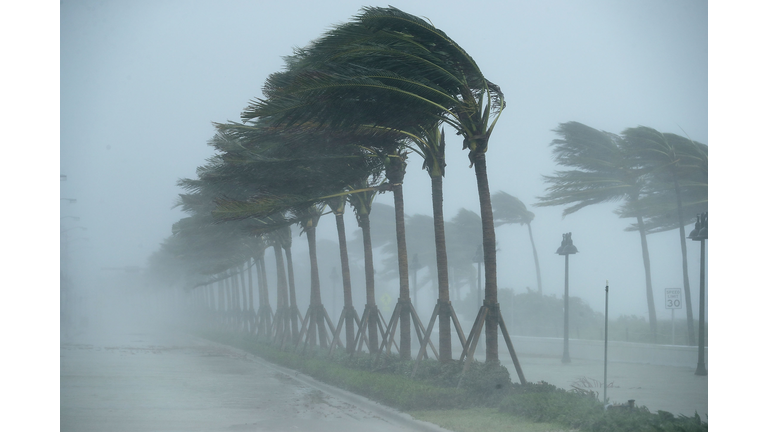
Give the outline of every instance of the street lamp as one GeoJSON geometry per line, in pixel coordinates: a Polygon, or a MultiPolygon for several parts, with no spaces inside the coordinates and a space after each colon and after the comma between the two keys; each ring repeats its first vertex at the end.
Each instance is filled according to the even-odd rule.
{"type": "Polygon", "coordinates": [[[694,229],[688,236],[692,241],[701,241],[700,274],[700,293],[699,316],[699,334],[698,361],[695,375],[702,376],[706,376],[707,372],[704,359],[704,339],[705,327],[704,323],[705,307],[705,242],[708,238],[708,211],[702,214],[698,214],[696,223],[694,229]]]}
{"type": "Polygon", "coordinates": [[[557,254],[565,256],[565,271],[564,302],[564,345],[562,363],[570,363],[569,348],[569,260],[568,255],[578,253],[577,249],[573,244],[570,233],[563,234],[563,237],[560,247],[556,251],[557,254]]]}

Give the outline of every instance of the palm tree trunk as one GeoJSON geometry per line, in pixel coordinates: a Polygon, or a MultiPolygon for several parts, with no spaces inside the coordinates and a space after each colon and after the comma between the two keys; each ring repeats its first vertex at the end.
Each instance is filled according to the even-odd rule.
{"type": "Polygon", "coordinates": [[[224,305],[225,299],[225,292],[223,286],[224,282],[221,278],[217,283],[217,295],[218,299],[217,306],[217,315],[220,321],[220,324],[223,324],[225,321],[225,309],[224,305]]]}
{"type": "Polygon", "coordinates": [[[225,292],[226,296],[226,319],[227,327],[231,326],[232,322],[231,321],[233,311],[232,302],[232,285],[231,276],[228,276],[226,280],[226,288],[225,292]]]}
{"type": "Polygon", "coordinates": [[[530,223],[527,223],[528,231],[533,253],[534,261],[536,270],[538,289],[539,296],[543,294],[540,268],[537,251],[535,245],[533,237],[530,223]]]}
{"type": "Polygon", "coordinates": [[[649,253],[647,242],[647,235],[643,218],[637,215],[638,229],[639,234],[640,232],[642,252],[644,265],[646,286],[646,294],[648,306],[650,327],[654,343],[657,343],[657,319],[654,300],[651,276],[651,271],[649,253]]]}
{"type": "Polygon", "coordinates": [[[449,305],[450,299],[448,275],[448,265],[443,212],[443,192],[442,175],[431,176],[432,182],[432,199],[437,265],[438,292],[439,314],[439,356],[441,362],[448,362],[452,358],[451,335],[451,319],[449,305]]]}
{"type": "Polygon", "coordinates": [[[394,197],[396,228],[396,239],[398,254],[399,281],[400,291],[398,301],[402,306],[399,319],[400,325],[400,351],[401,359],[411,359],[411,306],[409,288],[409,279],[404,217],[404,207],[402,185],[406,162],[399,156],[390,156],[391,163],[387,168],[387,178],[392,186],[394,197]]]}
{"type": "Polygon", "coordinates": [[[272,312],[269,299],[268,286],[266,275],[266,270],[264,262],[264,254],[262,253],[258,259],[257,264],[258,284],[261,297],[263,301],[260,305],[260,312],[262,315],[262,319],[264,323],[263,331],[266,335],[271,331],[272,325],[271,318],[271,312],[272,312]]]}
{"type": "Polygon", "coordinates": [[[341,315],[345,316],[346,341],[347,353],[354,353],[354,339],[355,335],[354,322],[354,315],[350,315],[353,310],[351,287],[350,272],[347,247],[344,219],[344,214],[340,212],[335,214],[339,245],[342,277],[344,304],[344,309],[341,315]]]}
{"type": "Polygon", "coordinates": [[[239,325],[242,331],[248,331],[247,308],[247,290],[245,282],[245,264],[240,266],[240,284],[242,295],[242,299],[241,306],[239,309],[240,323],[239,325]]]}
{"type": "Polygon", "coordinates": [[[288,276],[288,283],[290,300],[291,316],[291,327],[293,338],[293,342],[294,344],[298,343],[299,332],[298,321],[298,315],[299,313],[296,299],[294,273],[292,261],[291,246],[284,246],[288,276]]]}
{"type": "MultiPolygon", "coordinates": [[[[370,223],[369,214],[362,212],[358,212],[358,219],[359,225],[362,231],[364,251],[365,278],[366,282],[366,306],[372,313],[376,311],[376,305],[374,279],[374,272],[370,223]]],[[[372,315],[374,320],[368,324],[369,337],[369,352],[373,354],[378,352],[378,329],[376,324],[378,321],[378,313],[372,315]]]]}
{"type": "Polygon", "coordinates": [[[252,321],[255,313],[254,301],[253,284],[252,269],[252,265],[250,265],[252,258],[249,258],[248,275],[248,289],[249,295],[248,312],[249,322],[251,327],[250,330],[251,333],[255,333],[255,326],[256,322],[252,321]]]}
{"type": "Polygon", "coordinates": [[[682,260],[684,291],[686,304],[688,339],[688,346],[695,346],[693,315],[691,299],[690,286],[688,274],[687,249],[684,227],[684,220],[682,206],[682,195],[677,177],[673,172],[674,183],[677,202],[680,244],[681,244],[682,260]]]}
{"type": "Polygon", "coordinates": [[[486,319],[486,363],[499,363],[498,346],[498,319],[499,307],[497,297],[496,242],[490,191],[487,176],[487,170],[485,153],[479,153],[474,156],[474,164],[479,196],[482,228],[485,271],[485,305],[489,307],[489,312],[486,319]]]}
{"type": "Polygon", "coordinates": [[[282,249],[278,241],[273,246],[275,256],[277,273],[277,281],[278,303],[277,310],[280,311],[281,328],[283,333],[290,332],[289,319],[290,310],[288,302],[288,290],[285,271],[285,264],[283,258],[282,249]]]}
{"type": "Polygon", "coordinates": [[[326,348],[326,340],[325,327],[323,324],[323,317],[320,312],[322,307],[320,288],[320,284],[316,250],[316,223],[317,219],[314,219],[310,225],[309,223],[305,229],[307,236],[309,249],[311,277],[310,310],[310,325],[309,329],[310,345],[313,346],[316,344],[316,334],[319,339],[321,348],[326,348]]]}

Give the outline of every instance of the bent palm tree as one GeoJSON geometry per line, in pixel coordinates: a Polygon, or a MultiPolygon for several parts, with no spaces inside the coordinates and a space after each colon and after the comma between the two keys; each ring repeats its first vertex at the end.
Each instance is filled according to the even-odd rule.
{"type": "Polygon", "coordinates": [[[497,222],[497,227],[509,223],[518,223],[522,225],[527,225],[530,240],[532,248],[537,278],[538,292],[541,296],[542,292],[541,274],[538,257],[532,233],[531,223],[535,216],[533,212],[528,211],[525,205],[517,198],[502,191],[498,191],[492,196],[492,200],[494,207],[494,212],[497,222]]]}
{"type": "Polygon", "coordinates": [[[497,328],[498,322],[495,235],[485,159],[489,138],[504,106],[503,95],[498,87],[486,79],[473,59],[446,34],[425,21],[394,8],[366,8],[353,22],[339,26],[289,60],[289,72],[271,76],[265,89],[266,100],[255,101],[242,115],[245,121],[259,117],[271,117],[287,124],[296,124],[310,120],[325,126],[354,129],[366,124],[401,130],[416,130],[420,127],[427,128],[436,122],[443,122],[455,128],[464,138],[464,148],[470,150],[469,158],[476,174],[483,226],[486,273],[486,290],[488,308],[486,332],[488,362],[498,362],[497,328]]]}
{"type": "MultiPolygon", "coordinates": [[[[556,171],[555,176],[544,176],[545,182],[550,184],[544,197],[540,197],[535,206],[571,205],[563,210],[564,217],[590,205],[623,200],[634,205],[644,192],[645,184],[642,169],[630,155],[628,144],[620,136],[597,130],[577,122],[561,123],[555,131],[562,138],[553,140],[552,144],[556,162],[560,165],[572,168],[566,171],[556,171]]],[[[651,331],[655,339],[657,324],[651,277],[651,270],[643,214],[636,212],[624,214],[636,218],[640,236],[646,283],[646,295],[651,331]]]]}
{"type": "Polygon", "coordinates": [[[685,224],[693,222],[691,213],[685,211],[683,204],[686,187],[694,189],[693,196],[698,197],[693,202],[706,211],[706,192],[708,159],[706,146],[674,134],[662,133],[648,127],[627,128],[622,134],[630,146],[633,155],[651,175],[654,194],[649,198],[654,205],[646,208],[659,208],[658,203],[670,202],[672,196],[677,217],[675,226],[668,223],[655,223],[656,227],[662,226],[678,228],[681,248],[683,281],[686,304],[688,344],[695,345],[693,317],[688,270],[685,224]],[[669,197],[659,199],[660,195],[669,197]]]}

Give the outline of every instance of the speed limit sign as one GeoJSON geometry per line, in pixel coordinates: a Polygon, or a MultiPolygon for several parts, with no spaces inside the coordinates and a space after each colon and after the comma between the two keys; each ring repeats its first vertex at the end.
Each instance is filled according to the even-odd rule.
{"type": "Polygon", "coordinates": [[[665,309],[682,309],[682,296],[680,288],[665,288],[665,309]]]}

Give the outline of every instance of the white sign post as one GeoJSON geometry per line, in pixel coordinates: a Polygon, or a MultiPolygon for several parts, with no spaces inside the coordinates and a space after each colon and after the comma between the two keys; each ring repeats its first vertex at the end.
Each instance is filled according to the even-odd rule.
{"type": "Polygon", "coordinates": [[[675,345],[675,320],[674,313],[675,309],[682,309],[682,293],[680,288],[665,288],[665,309],[671,309],[672,319],[672,344],[675,345]]]}

